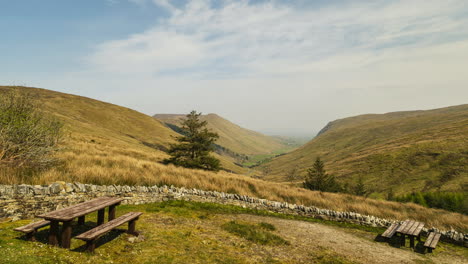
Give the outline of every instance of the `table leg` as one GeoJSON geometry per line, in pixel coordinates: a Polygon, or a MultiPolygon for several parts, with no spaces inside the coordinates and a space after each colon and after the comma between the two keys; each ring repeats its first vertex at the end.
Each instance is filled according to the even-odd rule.
{"type": "Polygon", "coordinates": [[[50,224],[49,235],[48,239],[50,245],[57,246],[58,244],[59,223],[60,222],[52,220],[50,224]]]}
{"type": "Polygon", "coordinates": [[[63,221],[62,232],[61,237],[62,235],[61,243],[61,247],[66,248],[70,248],[71,243],[72,225],[72,221],[65,221],[64,223],[63,221]]]}
{"type": "Polygon", "coordinates": [[[110,221],[114,219],[115,219],[116,207],[115,205],[111,205],[110,207],[109,205],[108,216],[108,221],[110,221]]]}
{"type": "Polygon", "coordinates": [[[78,218],[78,225],[84,225],[85,223],[85,216],[82,216],[78,218]]]}
{"type": "Polygon", "coordinates": [[[97,224],[98,226],[103,224],[104,222],[105,209],[102,209],[98,211],[98,217],[97,224]]]}
{"type": "Polygon", "coordinates": [[[401,246],[405,246],[405,234],[400,234],[401,238],[400,236],[400,244],[401,246]]]}
{"type": "Polygon", "coordinates": [[[410,240],[410,247],[413,248],[414,248],[414,236],[409,236],[410,240]]]}

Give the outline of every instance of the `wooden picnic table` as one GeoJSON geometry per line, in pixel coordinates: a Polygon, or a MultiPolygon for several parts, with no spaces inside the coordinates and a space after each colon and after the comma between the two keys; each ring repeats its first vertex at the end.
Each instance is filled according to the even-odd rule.
{"type": "Polygon", "coordinates": [[[398,233],[401,235],[401,245],[404,246],[405,244],[405,235],[408,235],[410,239],[410,247],[414,248],[414,238],[417,237],[418,241],[422,241],[420,239],[420,234],[424,226],[424,223],[419,222],[411,220],[406,220],[400,225],[396,231],[398,233]]]}
{"type": "Polygon", "coordinates": [[[115,219],[115,207],[120,204],[123,199],[110,197],[100,197],[95,199],[69,207],[43,214],[37,216],[50,221],[49,237],[49,244],[54,245],[58,245],[58,236],[61,235],[61,246],[64,248],[70,248],[72,229],[72,223],[75,218],[78,218],[78,224],[81,225],[85,223],[85,215],[98,211],[97,226],[104,224],[105,208],[109,206],[108,215],[108,221],[115,219]],[[59,233],[59,223],[62,222],[62,230],[60,235],[59,233]]]}

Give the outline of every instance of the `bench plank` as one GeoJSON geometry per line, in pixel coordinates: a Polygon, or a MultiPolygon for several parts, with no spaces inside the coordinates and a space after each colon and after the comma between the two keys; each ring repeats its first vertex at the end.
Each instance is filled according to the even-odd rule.
{"type": "Polygon", "coordinates": [[[49,225],[50,223],[51,222],[46,220],[42,220],[40,221],[31,223],[27,225],[16,228],[13,230],[25,233],[28,233],[33,232],[38,229],[49,225]]]}
{"type": "Polygon", "coordinates": [[[421,225],[421,230],[423,225],[424,227],[424,224],[419,222],[415,222],[415,224],[408,230],[408,234],[414,236],[418,236],[419,233],[417,231],[421,225]]]}
{"type": "Polygon", "coordinates": [[[440,238],[441,234],[439,233],[431,232],[429,235],[429,236],[425,242],[424,246],[430,248],[435,249],[440,238]]]}
{"type": "Polygon", "coordinates": [[[77,236],[75,237],[78,239],[86,241],[94,240],[95,239],[109,231],[125,223],[135,219],[139,217],[142,213],[140,212],[131,212],[126,214],[94,228],[88,231],[77,236]]]}
{"type": "Polygon", "coordinates": [[[396,231],[400,225],[398,223],[394,223],[392,224],[391,224],[381,236],[383,237],[390,238],[396,233],[396,231]]]}
{"type": "Polygon", "coordinates": [[[406,220],[398,227],[397,232],[402,233],[402,232],[406,227],[409,223],[409,220],[406,220]]]}

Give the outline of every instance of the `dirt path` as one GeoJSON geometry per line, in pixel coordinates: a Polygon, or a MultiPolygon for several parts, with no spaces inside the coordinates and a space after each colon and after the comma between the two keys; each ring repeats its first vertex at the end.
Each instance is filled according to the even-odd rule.
{"type": "MultiPolygon", "coordinates": [[[[372,239],[357,235],[341,228],[322,224],[282,219],[248,215],[232,216],[235,219],[253,222],[267,222],[272,224],[278,228],[277,233],[290,242],[293,247],[288,254],[300,257],[306,252],[313,252],[322,249],[330,250],[350,261],[361,263],[463,263],[467,263],[467,260],[461,256],[451,256],[428,254],[424,255],[407,250],[395,248],[385,243],[380,243],[372,241],[372,239]]],[[[303,259],[295,259],[299,262],[306,261],[303,259]]]]}

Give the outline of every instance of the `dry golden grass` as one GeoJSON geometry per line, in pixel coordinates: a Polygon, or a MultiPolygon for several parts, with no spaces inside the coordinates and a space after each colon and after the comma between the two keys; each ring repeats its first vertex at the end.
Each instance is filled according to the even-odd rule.
{"type": "Polygon", "coordinates": [[[468,231],[468,216],[440,210],[426,208],[418,205],[376,200],[350,195],[315,192],[278,183],[274,183],[225,172],[215,173],[163,165],[158,162],[165,158],[164,153],[149,149],[140,149],[117,144],[103,139],[99,141],[91,142],[80,135],[72,135],[67,141],[60,155],[63,165],[31,177],[20,177],[4,170],[0,174],[0,183],[7,184],[21,183],[40,184],[47,184],[59,180],[63,181],[102,184],[137,185],[173,185],[177,186],[234,193],[278,201],[282,201],[342,211],[351,211],[386,218],[404,220],[408,218],[425,222],[429,226],[434,226],[445,229],[454,228],[460,231],[468,231]]]}
{"type": "MultiPolygon", "coordinates": [[[[67,131],[62,149],[57,155],[63,163],[53,169],[32,175],[12,169],[0,169],[0,184],[46,184],[59,180],[70,182],[129,185],[169,185],[242,194],[271,200],[288,202],[342,211],[352,211],[387,218],[403,220],[407,218],[423,221],[429,225],[447,229],[451,227],[461,231],[468,231],[468,217],[460,214],[439,210],[425,208],[417,205],[381,201],[348,195],[314,192],[278,183],[273,183],[224,172],[215,173],[167,166],[158,163],[168,156],[159,148],[168,146],[173,140],[175,133],[153,118],[129,109],[86,98],[39,89],[19,87],[34,95],[40,101],[43,112],[54,114],[65,123],[67,131]]],[[[240,169],[230,162],[226,160],[222,165],[227,169],[235,171],[240,169]]],[[[0,92],[10,87],[0,87],[0,92]]]]}

